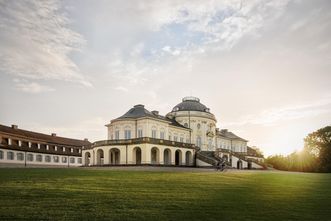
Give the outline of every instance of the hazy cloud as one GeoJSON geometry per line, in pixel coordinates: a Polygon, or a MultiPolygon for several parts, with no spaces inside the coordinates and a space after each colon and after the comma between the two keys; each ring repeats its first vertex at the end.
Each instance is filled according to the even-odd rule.
{"type": "Polygon", "coordinates": [[[0,1],[0,26],[1,30],[0,35],[0,71],[22,78],[29,79],[34,79],[59,80],[75,82],[87,86],[91,86],[91,84],[80,72],[78,67],[70,56],[72,52],[80,50],[85,43],[84,38],[79,34],[69,28],[70,20],[62,10],[60,2],[56,0],[46,1],[21,1],[0,1]]]}
{"type": "Polygon", "coordinates": [[[247,116],[243,117],[240,121],[234,122],[224,123],[223,126],[242,126],[248,124],[255,124],[259,125],[270,126],[281,123],[285,121],[298,119],[305,118],[314,117],[320,115],[320,114],[331,113],[331,97],[323,99],[314,102],[300,105],[284,107],[280,108],[276,108],[262,111],[261,113],[247,116]]]}
{"type": "Polygon", "coordinates": [[[31,82],[24,80],[14,79],[15,85],[15,87],[17,90],[29,93],[35,94],[43,92],[47,92],[54,91],[55,89],[51,87],[39,84],[40,83],[35,82],[31,82]]]}

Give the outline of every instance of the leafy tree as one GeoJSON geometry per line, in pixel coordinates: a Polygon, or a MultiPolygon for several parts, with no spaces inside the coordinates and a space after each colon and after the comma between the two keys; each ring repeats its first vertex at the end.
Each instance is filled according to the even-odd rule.
{"type": "Polygon", "coordinates": [[[331,172],[331,126],[327,126],[309,134],[305,139],[305,150],[310,154],[314,156],[318,159],[318,166],[319,171],[324,172],[331,172]]]}
{"type": "Polygon", "coordinates": [[[304,140],[305,141],[305,145],[303,150],[299,152],[294,152],[286,156],[280,155],[269,156],[266,160],[267,163],[273,165],[274,168],[281,170],[293,171],[312,172],[331,172],[331,126],[327,126],[309,134],[304,140]]]}

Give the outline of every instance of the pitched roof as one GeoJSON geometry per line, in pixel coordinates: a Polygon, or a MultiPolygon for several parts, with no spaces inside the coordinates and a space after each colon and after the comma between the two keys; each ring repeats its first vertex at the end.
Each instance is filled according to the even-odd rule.
{"type": "Polygon", "coordinates": [[[176,121],[167,117],[160,115],[159,115],[157,111],[153,111],[151,112],[146,109],[145,109],[144,105],[140,104],[136,105],[123,115],[113,120],[135,119],[136,119],[144,117],[148,117],[161,120],[168,121],[170,125],[187,129],[189,129],[180,124],[176,121]]]}
{"type": "Polygon", "coordinates": [[[243,141],[248,142],[248,141],[240,137],[229,131],[225,129],[221,130],[217,133],[217,135],[227,138],[235,140],[239,140],[243,141]]]}
{"type": "Polygon", "coordinates": [[[74,139],[56,136],[49,135],[31,131],[10,127],[3,125],[0,124],[0,133],[6,133],[13,136],[16,136],[24,138],[28,140],[30,139],[37,140],[50,143],[65,145],[74,146],[87,146],[91,144],[89,141],[85,140],[74,139]]]}

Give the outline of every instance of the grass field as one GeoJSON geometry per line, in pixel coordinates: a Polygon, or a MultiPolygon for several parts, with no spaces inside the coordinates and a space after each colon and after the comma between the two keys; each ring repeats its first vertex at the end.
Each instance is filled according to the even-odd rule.
{"type": "Polygon", "coordinates": [[[145,220],[331,220],[331,174],[276,173],[260,172],[237,172],[233,173],[199,172],[122,171],[78,169],[0,169],[0,220],[145,220]]]}

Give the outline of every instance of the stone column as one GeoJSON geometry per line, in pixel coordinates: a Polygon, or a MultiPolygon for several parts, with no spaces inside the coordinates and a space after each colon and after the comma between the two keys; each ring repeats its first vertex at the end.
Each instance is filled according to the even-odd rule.
{"type": "Polygon", "coordinates": [[[110,153],[109,149],[111,148],[106,147],[108,148],[105,148],[103,149],[104,153],[104,164],[106,165],[110,164],[110,153]]]}

